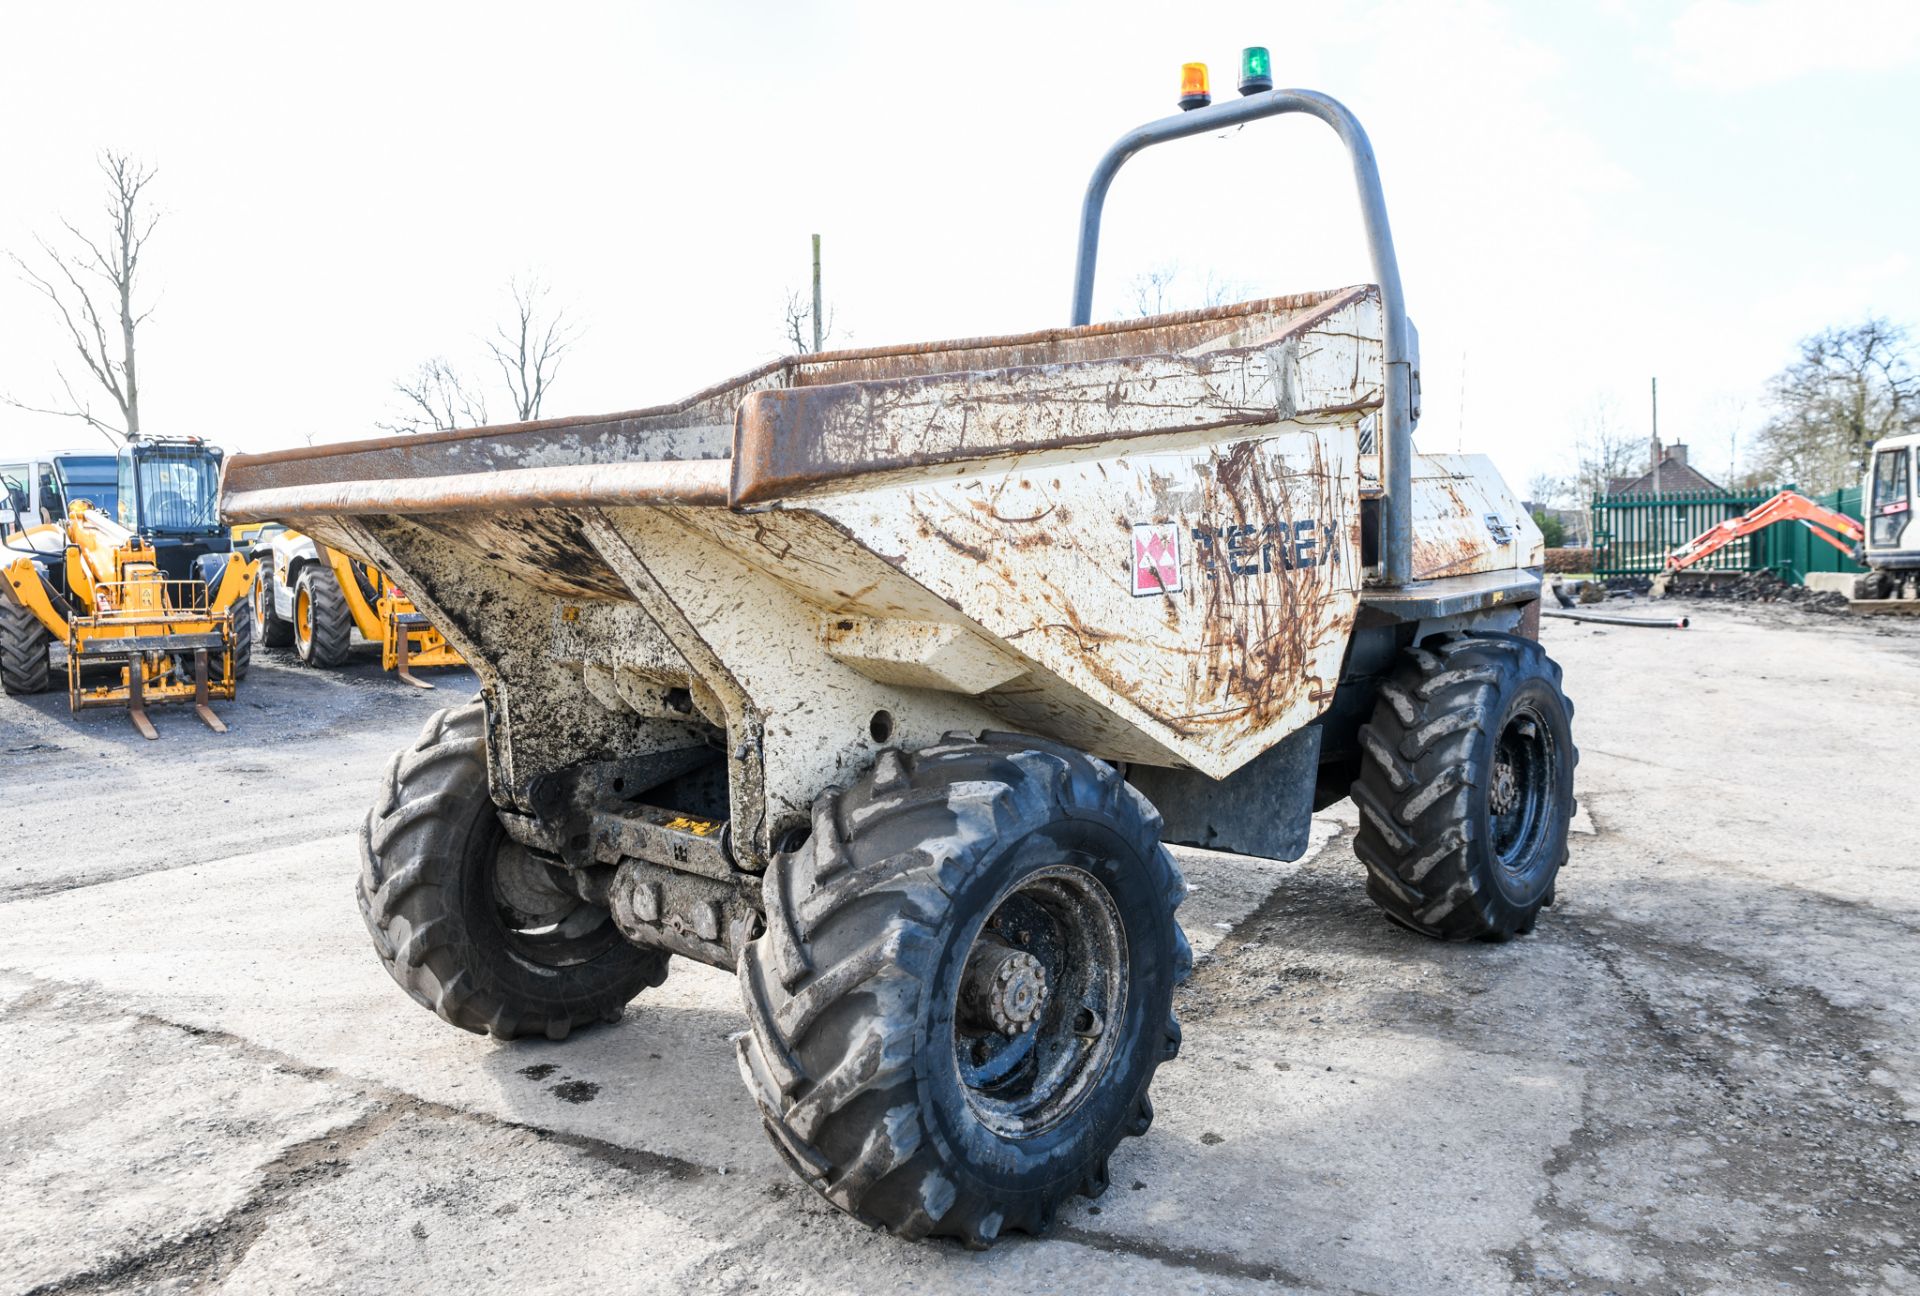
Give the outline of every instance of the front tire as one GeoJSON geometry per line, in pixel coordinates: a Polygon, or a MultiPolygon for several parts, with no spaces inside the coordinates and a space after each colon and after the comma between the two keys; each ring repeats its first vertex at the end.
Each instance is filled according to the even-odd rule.
{"type": "Polygon", "coordinates": [[[51,671],[49,650],[54,638],[34,613],[0,592],[0,685],[9,696],[43,693],[50,687],[51,671]]]}
{"type": "Polygon", "coordinates": [[[293,630],[296,653],[306,665],[334,669],[346,662],[351,646],[352,622],[345,598],[331,569],[315,565],[304,569],[296,580],[293,630]]]}
{"type": "Polygon", "coordinates": [[[1438,939],[1504,939],[1531,931],[1540,909],[1552,903],[1557,875],[1567,857],[1568,826],[1575,808],[1572,781],[1578,754],[1571,736],[1572,705],[1561,688],[1561,670],[1536,642],[1506,634],[1472,633],[1410,649],[1381,690],[1372,721],[1361,729],[1362,769],[1351,793],[1362,814],[1353,849],[1368,870],[1368,894],[1395,923],[1438,939]]]}
{"type": "Polygon", "coordinates": [[[1145,1134],[1152,1117],[1148,1088],[1157,1066],[1177,1054],[1181,1034],[1170,1001],[1192,958],[1173,916],[1186,887],[1159,838],[1160,816],[1107,764],[1029,736],[989,734],[977,741],[959,734],[914,755],[883,750],[873,771],[846,791],[830,790],[815,801],[813,833],[803,846],[777,856],[766,877],[767,929],[743,954],[739,975],[750,1027],[739,1044],[740,1068],[777,1149],[807,1182],[837,1207],[903,1237],[950,1236],[984,1247],[1006,1230],[1042,1233],[1071,1193],[1098,1196],[1108,1185],[1108,1160],[1122,1136],[1145,1134]]]}
{"type": "Polygon", "coordinates": [[[618,1019],[626,1002],[665,979],[668,955],[628,944],[605,909],[583,901],[558,884],[553,869],[506,837],[487,791],[483,703],[476,701],[435,713],[413,745],[390,761],[383,791],[360,831],[362,869],[356,886],[359,905],[381,963],[409,996],[454,1026],[504,1039],[531,1035],[563,1040],[577,1026],[618,1019]]]}

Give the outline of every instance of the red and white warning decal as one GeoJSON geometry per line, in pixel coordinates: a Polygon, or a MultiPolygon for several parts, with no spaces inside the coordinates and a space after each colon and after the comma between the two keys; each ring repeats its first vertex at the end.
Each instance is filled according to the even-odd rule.
{"type": "Polygon", "coordinates": [[[1179,549],[1179,526],[1174,523],[1142,523],[1133,525],[1132,592],[1135,597],[1176,592],[1181,589],[1181,569],[1179,549]]]}

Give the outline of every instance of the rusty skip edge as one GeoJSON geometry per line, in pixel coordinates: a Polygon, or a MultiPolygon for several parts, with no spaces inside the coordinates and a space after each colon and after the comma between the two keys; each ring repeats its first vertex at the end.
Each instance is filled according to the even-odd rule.
{"type": "Polygon", "coordinates": [[[730,459],[707,459],[554,466],[392,480],[351,481],[231,491],[225,495],[223,513],[229,522],[250,522],[314,516],[435,514],[498,508],[561,508],[611,504],[725,506],[729,501],[730,459]]]}
{"type": "MultiPolygon", "coordinates": [[[[736,409],[733,458],[636,460],[523,468],[489,468],[463,473],[271,485],[281,464],[348,456],[373,447],[407,449],[405,437],[229,458],[223,471],[223,513],[230,523],[363,514],[409,515],[506,508],[523,509],[601,506],[697,506],[749,508],[868,475],[1188,432],[1268,423],[1287,414],[1263,399],[1237,406],[1216,404],[1129,426],[1089,427],[1083,422],[1038,435],[986,435],[957,446],[913,447],[883,418],[866,420],[867,435],[855,453],[829,451],[827,429],[861,423],[861,414],[909,403],[913,394],[982,381],[1003,401],[1021,378],[1057,369],[1055,365],[1027,365],[744,392],[736,409]]],[[[1130,380],[1165,377],[1169,367],[1201,381],[1248,357],[1266,353],[1279,338],[1301,335],[1363,292],[1351,290],[1328,297],[1261,346],[1224,348],[1202,356],[1141,355],[1100,360],[1110,400],[1124,402],[1130,380]]],[[[437,438],[473,438],[608,422],[586,418],[437,434],[437,438]]],[[[1016,400],[1040,419],[1048,398],[1044,382],[1016,400]]],[[[1316,409],[1321,416],[1378,407],[1378,393],[1351,405],[1316,409]]],[[[1070,332],[1098,333],[1104,325],[1070,332]]]]}

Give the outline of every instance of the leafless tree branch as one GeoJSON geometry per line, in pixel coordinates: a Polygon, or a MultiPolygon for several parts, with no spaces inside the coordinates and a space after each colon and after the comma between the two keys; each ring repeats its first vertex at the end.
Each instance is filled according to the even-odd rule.
{"type": "MultiPolygon", "coordinates": [[[[788,354],[799,355],[813,352],[812,308],[810,295],[795,291],[789,291],[783,313],[783,320],[788,354]]],[[[834,313],[830,303],[823,307],[822,326],[820,332],[822,349],[835,336],[834,313]]]]}
{"type": "Polygon", "coordinates": [[[133,302],[140,259],[160,217],[141,210],[141,195],[157,173],[122,153],[101,154],[99,166],[108,183],[106,210],[109,230],[105,240],[86,234],[70,221],[61,220],[62,227],[85,253],[64,254],[42,237],[35,241],[51,271],[36,270],[18,253],[8,254],[26,283],[48,299],[67,333],[68,341],[93,379],[110,396],[120,415],[117,425],[93,414],[90,403],[78,397],[64,370],[55,371],[68,400],[68,408],[37,406],[6,395],[0,401],[22,410],[79,419],[101,432],[129,439],[141,431],[136,354],[137,331],[152,310],[136,311],[133,302]]]}
{"type": "Polygon", "coordinates": [[[488,421],[484,395],[472,387],[444,357],[436,357],[422,363],[414,374],[395,383],[394,392],[401,398],[402,410],[389,422],[376,421],[375,427],[396,434],[403,434],[481,426],[488,421]]]}
{"type": "Polygon", "coordinates": [[[1772,413],[1756,438],[1761,469],[1778,481],[1792,481],[1806,491],[1823,492],[1858,482],[1873,443],[1885,437],[1920,428],[1920,374],[1907,329],[1883,318],[1871,317],[1853,326],[1830,328],[1801,339],[1799,359],[1775,375],[1768,385],[1767,398],[1772,413]]]}
{"type": "Polygon", "coordinates": [[[564,309],[546,310],[550,289],[541,279],[529,276],[524,283],[518,276],[509,283],[515,311],[509,322],[497,328],[494,337],[485,340],[487,347],[506,381],[518,420],[529,421],[539,418],[543,400],[555,380],[563,355],[579,337],[579,331],[566,317],[564,309]]]}

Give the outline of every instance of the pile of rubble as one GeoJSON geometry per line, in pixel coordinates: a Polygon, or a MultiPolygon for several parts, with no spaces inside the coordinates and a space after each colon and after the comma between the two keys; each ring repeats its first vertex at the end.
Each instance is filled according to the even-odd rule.
{"type": "Polygon", "coordinates": [[[1769,569],[1731,577],[1716,576],[1711,579],[1673,583],[1666,592],[1669,597],[1754,603],[1783,604],[1823,613],[1849,611],[1849,600],[1845,595],[1834,591],[1816,591],[1805,586],[1790,584],[1769,569]]]}

